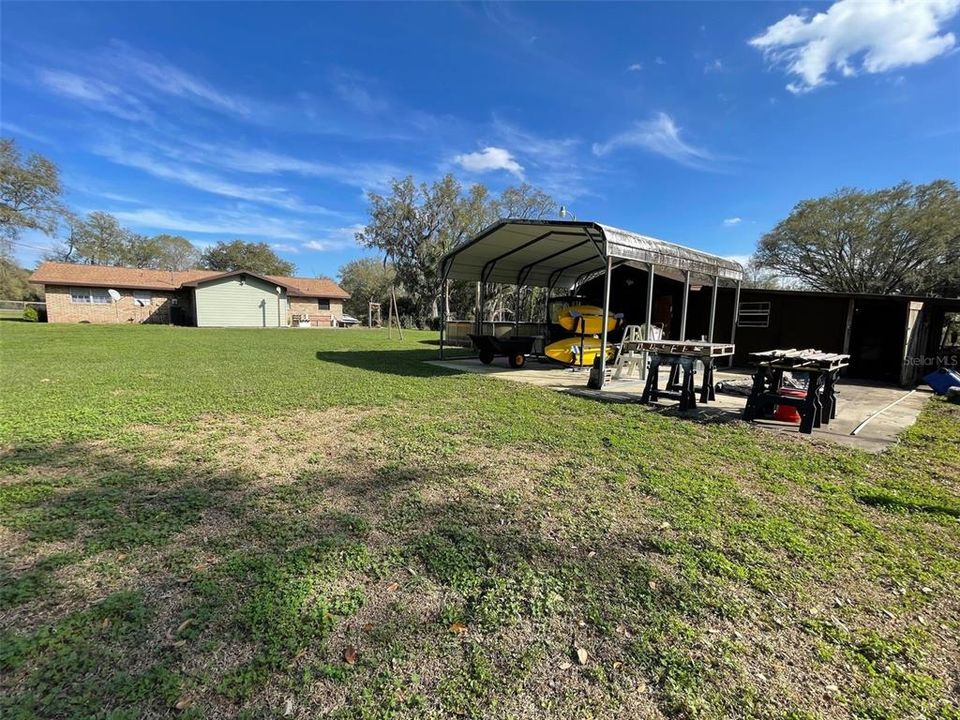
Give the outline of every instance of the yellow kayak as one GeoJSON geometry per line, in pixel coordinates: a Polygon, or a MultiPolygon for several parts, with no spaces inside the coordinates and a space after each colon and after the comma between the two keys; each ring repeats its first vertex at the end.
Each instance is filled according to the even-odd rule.
{"type": "MultiPolygon", "coordinates": [[[[603,309],[599,306],[579,305],[563,308],[559,313],[557,321],[567,331],[578,333],[584,333],[589,335],[602,333],[603,323],[603,309]]],[[[616,327],[617,321],[612,312],[608,316],[607,330],[611,331],[616,327]]]]}
{"type": "MultiPolygon", "coordinates": [[[[544,348],[544,353],[552,359],[567,365],[581,365],[580,358],[581,349],[579,337],[570,337],[552,343],[544,348]]],[[[591,367],[594,361],[600,355],[601,339],[594,337],[586,337],[583,341],[583,359],[582,366],[591,367]]],[[[608,342],[607,351],[607,358],[612,360],[614,349],[612,344],[608,342]]]]}

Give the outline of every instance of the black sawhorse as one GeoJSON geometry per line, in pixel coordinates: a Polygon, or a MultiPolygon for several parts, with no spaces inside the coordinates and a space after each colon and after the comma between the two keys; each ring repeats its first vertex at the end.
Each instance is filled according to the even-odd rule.
{"type": "MultiPolygon", "coordinates": [[[[684,411],[697,408],[697,404],[695,384],[695,357],[683,355],[664,354],[652,352],[650,356],[650,364],[644,389],[640,402],[646,404],[652,401],[659,400],[661,394],[679,399],[679,410],[684,411]],[[673,377],[675,373],[679,376],[682,370],[682,380],[678,383],[672,383],[668,380],[667,387],[663,390],[659,390],[659,373],[661,365],[668,365],[672,368],[669,376],[673,377]]],[[[705,403],[712,398],[708,392],[705,398],[706,387],[701,391],[701,402],[705,403]]]]}
{"type": "Polygon", "coordinates": [[[800,432],[807,434],[836,418],[836,389],[840,370],[847,365],[849,359],[847,355],[825,353],[815,350],[798,351],[790,349],[755,353],[754,357],[758,359],[751,392],[743,412],[743,419],[749,421],[765,415],[773,405],[784,405],[797,408],[801,417],[800,432]],[[783,373],[787,371],[807,373],[809,378],[805,397],[799,398],[779,395],[779,391],[783,386],[783,373]]]}

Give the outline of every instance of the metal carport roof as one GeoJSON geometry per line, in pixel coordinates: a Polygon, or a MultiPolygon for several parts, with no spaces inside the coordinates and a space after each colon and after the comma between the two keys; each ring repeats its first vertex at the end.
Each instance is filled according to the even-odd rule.
{"type": "Polygon", "coordinates": [[[451,250],[441,261],[441,273],[445,278],[569,289],[605,270],[609,258],[615,266],[637,264],[647,270],[652,262],[657,274],[683,279],[686,270],[701,276],[737,281],[742,278],[743,268],[734,261],[643,235],[593,222],[578,221],[506,219],[489,226],[475,237],[451,250]]]}

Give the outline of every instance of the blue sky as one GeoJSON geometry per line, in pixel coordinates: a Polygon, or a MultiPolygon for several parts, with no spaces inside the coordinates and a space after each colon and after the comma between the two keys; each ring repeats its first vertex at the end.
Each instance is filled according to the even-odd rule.
{"type": "MultiPolygon", "coordinates": [[[[2,132],[59,163],[71,207],[80,212],[106,210],[137,231],[181,233],[200,245],[234,237],[269,242],[304,275],[335,274],[341,263],[365,253],[353,243],[353,233],[365,221],[366,191],[383,191],[393,175],[432,181],[450,170],[465,184],[480,180],[495,190],[524,180],[544,188],[578,215],[741,259],[796,202],[846,186],[876,187],[960,176],[960,0],[842,2],[834,3],[469,4],[9,3],[2,4],[2,132]]],[[[18,259],[31,266],[51,240],[28,234],[17,248],[18,259]]]]}

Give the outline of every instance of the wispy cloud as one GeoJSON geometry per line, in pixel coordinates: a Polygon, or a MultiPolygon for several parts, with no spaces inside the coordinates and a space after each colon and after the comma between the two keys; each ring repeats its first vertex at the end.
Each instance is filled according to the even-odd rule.
{"type": "Polygon", "coordinates": [[[453,162],[469,172],[482,173],[496,171],[506,171],[518,177],[523,177],[523,168],[508,150],[503,148],[490,146],[476,152],[457,155],[453,158],[453,162]]]}
{"type": "Polygon", "coordinates": [[[385,98],[375,94],[370,87],[371,80],[360,73],[340,68],[335,71],[332,79],[333,87],[338,96],[350,106],[363,114],[374,115],[386,112],[390,109],[390,102],[385,98]]]}
{"type": "Polygon", "coordinates": [[[270,246],[274,251],[293,254],[297,254],[301,251],[299,246],[287,243],[270,243],[270,246]]]}
{"type": "Polygon", "coordinates": [[[830,75],[833,70],[845,78],[864,73],[871,74],[924,63],[949,51],[956,45],[953,32],[943,32],[947,23],[960,9],[960,0],[839,0],[826,11],[811,16],[807,13],[788,15],[749,41],[750,45],[762,51],[771,62],[797,78],[785,87],[794,94],[804,93],[831,82],[830,75]]]}
{"type": "Polygon", "coordinates": [[[636,123],[634,127],[613,137],[604,143],[593,144],[593,154],[602,157],[616,150],[627,148],[639,148],[667,158],[682,165],[697,169],[710,169],[717,158],[706,150],[690,144],[681,137],[681,130],[667,113],[661,112],[647,120],[636,123]]]}
{"type": "Polygon", "coordinates": [[[156,177],[224,197],[273,206],[294,212],[325,214],[339,214],[334,211],[318,206],[306,204],[283,187],[275,186],[254,186],[237,183],[212,173],[206,172],[185,164],[169,162],[154,157],[144,152],[123,148],[116,145],[101,145],[93,151],[117,164],[138,169],[156,177]]]}
{"type": "Polygon", "coordinates": [[[628,66],[626,70],[630,72],[638,72],[643,70],[643,64],[638,62],[639,63],[634,63],[628,66]]]}
{"type": "Polygon", "coordinates": [[[5,120],[0,120],[0,134],[5,136],[14,135],[50,145],[52,141],[44,135],[31,129],[25,128],[17,124],[12,123],[5,120]]]}
{"type": "Polygon", "coordinates": [[[597,169],[591,166],[590,157],[584,158],[581,149],[582,141],[574,137],[552,137],[535,133],[511,123],[494,114],[493,127],[498,142],[511,149],[522,161],[528,179],[562,201],[570,201],[591,193],[590,186],[585,177],[597,169]]]}
{"type": "Polygon", "coordinates": [[[298,220],[287,220],[253,211],[240,209],[183,211],[158,208],[143,208],[134,210],[122,209],[110,212],[122,222],[141,229],[228,236],[248,237],[301,242],[308,240],[315,231],[309,224],[298,220]]]}
{"type": "Polygon", "coordinates": [[[344,185],[365,190],[382,190],[387,188],[391,179],[409,174],[408,170],[388,163],[374,162],[355,162],[329,163],[257,148],[249,148],[235,145],[211,143],[181,138],[182,147],[174,147],[169,143],[162,145],[164,152],[183,161],[190,160],[210,167],[252,174],[275,175],[290,173],[302,176],[328,179],[344,185]]]}
{"type": "Polygon", "coordinates": [[[152,112],[137,98],[114,85],[97,79],[85,77],[71,72],[53,69],[39,69],[37,73],[37,80],[52,92],[63,97],[78,101],[93,109],[108,113],[122,119],[132,121],[142,121],[152,117],[152,112]]]}
{"type": "Polygon", "coordinates": [[[355,237],[357,233],[363,230],[364,225],[359,223],[350,226],[334,228],[303,244],[304,248],[316,251],[325,252],[341,250],[356,247],[357,245],[355,237]]]}
{"type": "Polygon", "coordinates": [[[165,95],[197,103],[231,113],[245,115],[250,112],[249,102],[243,98],[231,95],[215,88],[207,82],[171,63],[161,56],[147,54],[119,41],[113,41],[108,50],[108,57],[117,63],[117,67],[134,76],[151,88],[165,95]]]}
{"type": "Polygon", "coordinates": [[[703,70],[704,74],[720,73],[724,70],[724,66],[720,58],[715,58],[715,59],[705,64],[703,70]]]}
{"type": "Polygon", "coordinates": [[[655,59],[655,64],[660,65],[666,65],[667,63],[665,59],[660,56],[656,56],[655,59]]]}
{"type": "Polygon", "coordinates": [[[738,225],[742,222],[742,218],[738,217],[730,217],[732,218],[727,218],[723,220],[723,225],[726,227],[732,227],[738,225]]]}

